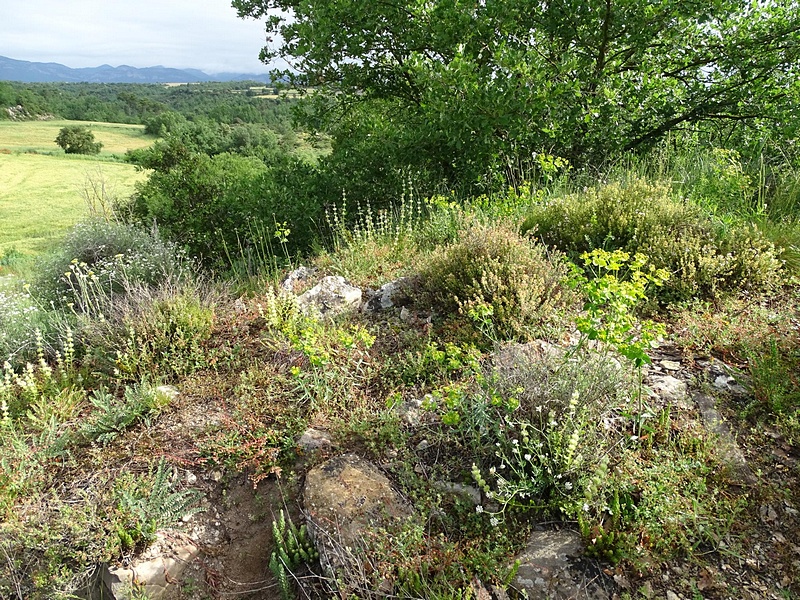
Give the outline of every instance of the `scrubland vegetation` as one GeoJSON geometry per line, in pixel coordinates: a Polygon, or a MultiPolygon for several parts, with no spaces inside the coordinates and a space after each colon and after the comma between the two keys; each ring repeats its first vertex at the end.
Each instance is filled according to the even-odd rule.
{"type": "MultiPolygon", "coordinates": [[[[98,563],[122,563],[150,545],[159,529],[181,526],[181,518],[209,507],[201,492],[173,474],[180,469],[219,473],[220,488],[240,476],[259,486],[285,481],[287,506],[297,505],[293,483],[318,458],[299,455],[296,438],[309,426],[328,430],[337,449],[354,451],[380,465],[416,510],[397,532],[365,532],[361,552],[372,570],[329,576],[310,554],[284,564],[301,577],[289,585],[280,566],[269,590],[323,597],[338,588],[358,597],[475,598],[474,581],[508,587],[515,569],[513,558],[535,526],[572,528],[623,598],[665,597],[667,591],[685,598],[794,598],[800,591],[798,504],[800,500],[800,165],[784,76],[797,65],[764,40],[796,42],[790,14],[728,14],[720,23],[752,18],[760,27],[732,29],[734,38],[716,47],[691,7],[651,14],[630,3],[631,15],[653,36],[627,51],[641,57],[659,46],[659,17],[684,27],[665,34],[676,47],[681,34],[700,45],[698,63],[676,55],[640,67],[653,87],[674,76],[672,89],[627,88],[630,55],[586,66],[577,45],[563,45],[564,62],[535,61],[517,36],[507,45],[457,40],[468,31],[456,6],[434,16],[444,27],[433,36],[396,39],[399,55],[424,40],[430,50],[386,71],[379,62],[338,63],[303,20],[284,25],[283,39],[310,41],[306,85],[325,86],[326,66],[347,64],[334,88],[294,101],[296,123],[221,118],[231,103],[159,106],[148,88],[115,89],[102,110],[148,107],[134,115],[154,141],[131,148],[124,157],[141,171],[133,192],[110,195],[93,186],[88,214],[34,269],[15,270],[15,254],[2,238],[0,266],[20,276],[0,291],[0,595],[18,598],[66,598],[87,583],[98,563]],[[306,314],[279,282],[301,264],[370,290],[401,278],[398,306],[374,313],[354,310],[329,319],[306,314]],[[696,393],[711,394],[742,449],[752,480],[743,480],[693,400],[673,402],[649,393],[643,379],[653,357],[668,347],[696,393]],[[773,83],[750,80],[740,64],[740,48],[750,48],[773,83]],[[546,69],[559,67],[567,73],[592,72],[591,89],[575,90],[546,69]],[[523,99],[504,88],[503,69],[531,78],[523,99]],[[476,487],[481,504],[442,491],[442,480],[476,487]],[[714,372],[734,377],[741,394],[719,391],[714,372]],[[560,123],[544,123],[548,98],[568,115],[560,123]],[[187,414],[216,415],[187,429],[187,414]],[[408,404],[421,406],[413,423],[402,416],[408,404]],[[642,111],[625,114],[624,91],[642,111]]],[[[524,16],[499,11],[482,24],[550,34],[552,43],[572,34],[552,23],[518,23],[524,16]]],[[[1,155],[18,172],[34,158],[72,166],[67,156],[1,155]]],[[[346,2],[336,6],[355,22],[386,9],[346,2]]],[[[201,590],[178,589],[178,597],[218,597],[220,582],[209,574],[201,590]]],[[[242,13],[262,17],[265,5],[303,10],[289,2],[235,2],[242,13]]],[[[28,237],[22,215],[10,218],[18,243],[28,237]]],[[[237,94],[237,109],[273,99],[237,94]]],[[[274,511],[254,518],[288,531],[274,511]]],[[[30,123],[0,123],[3,131],[23,131],[30,123]]]]}
{"type": "MultiPolygon", "coordinates": [[[[589,553],[628,577],[657,573],[673,560],[703,568],[719,557],[745,556],[764,497],[796,501],[797,469],[776,472],[772,461],[752,457],[762,475],[757,486],[742,493],[694,409],[649,403],[636,374],[656,342],[678,344],[687,360],[715,356],[725,361],[748,390],[748,400],[725,405],[745,447],[764,443],[763,429],[792,449],[799,443],[797,294],[792,246],[781,246],[765,234],[774,223],[791,236],[790,221],[765,219],[764,231],[748,215],[692,197],[695,188],[675,189],[667,179],[645,179],[631,169],[608,174],[608,182],[584,188],[564,180],[459,202],[448,196],[408,197],[393,211],[363,211],[345,226],[342,206],[329,209],[322,249],[302,261],[322,274],[339,274],[368,289],[407,276],[408,307],[419,319],[400,321],[398,308],[368,316],[356,312],[328,322],[305,316],[276,283],[300,258],[290,250],[294,234],[280,222],[262,222],[251,247],[219,242],[228,252],[208,261],[219,269],[213,279],[183,244],[164,241],[159,232],[97,216],[78,225],[23,288],[4,291],[2,347],[6,362],[3,373],[3,549],[8,559],[5,592],[40,598],[74,589],[98,562],[119,560],[149,544],[156,529],[174,524],[198,497],[167,478],[163,461],[123,477],[114,474],[127,461],[131,436],[147,430],[160,457],[157,422],[170,423],[195,397],[230,397],[228,426],[211,423],[190,437],[190,464],[260,481],[292,469],[296,438],[308,424],[327,427],[342,447],[354,447],[377,461],[393,455],[390,472],[420,510],[419,530],[401,551],[365,540],[369,554],[384,564],[402,597],[446,597],[475,578],[494,582],[532,523],[559,521],[584,533],[589,553]],[[489,500],[482,512],[436,491],[435,480],[454,479],[478,486],[489,500]],[[565,354],[498,358],[511,340],[565,343],[565,354]],[[410,429],[398,416],[397,405],[424,398],[423,427],[410,429]],[[184,399],[176,401],[158,386],[176,384],[184,399]],[[410,467],[426,464],[424,475],[410,467]]],[[[361,581],[364,591],[379,582],[361,581]]]]}

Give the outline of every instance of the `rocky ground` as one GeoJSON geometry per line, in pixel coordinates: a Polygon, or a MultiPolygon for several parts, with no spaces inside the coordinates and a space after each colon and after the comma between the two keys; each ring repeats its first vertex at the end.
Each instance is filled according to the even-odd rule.
{"type": "MultiPolygon", "coordinates": [[[[391,449],[366,461],[362,446],[332,437],[319,422],[296,439],[297,461],[256,482],[246,473],[231,473],[209,465],[198,450],[207,431],[233,418],[223,385],[215,395],[199,376],[178,386],[179,396],[170,412],[144,434],[131,432],[125,443],[141,456],[163,452],[176,466],[176,476],[204,492],[203,511],[187,519],[180,529],[160,533],[158,544],[105,572],[106,585],[117,599],[132,598],[130,581],[142,583],[150,598],[197,600],[205,598],[282,598],[278,585],[268,566],[274,548],[273,524],[282,510],[297,523],[308,522],[316,536],[320,559],[291,573],[300,583],[300,597],[346,597],[346,584],[336,593],[328,577],[331,567],[353,573],[365,567],[352,551],[364,531],[386,520],[401,520],[416,509],[399,491],[392,475],[397,469],[391,449]]],[[[532,523],[529,543],[516,555],[522,565],[507,589],[475,581],[472,588],[474,598],[586,598],[605,600],[624,598],[664,598],[668,600],[793,598],[800,594],[800,454],[777,433],[759,426],[749,430],[735,414],[748,393],[736,378],[736,369],[711,356],[691,356],[666,342],[653,352],[653,363],[646,371],[645,384],[651,391],[651,404],[670,407],[676,428],[690,422],[700,423],[715,435],[727,461],[728,494],[745,498],[752,508],[740,523],[733,523],[729,536],[688,561],[678,558],[639,572],[624,566],[614,567],[583,555],[584,544],[573,523],[532,523]]],[[[465,495],[479,506],[486,502],[477,488],[457,482],[440,482],[445,493],[465,495]]],[[[340,302],[361,304],[361,296],[348,289],[346,295],[327,289],[319,311],[324,312],[340,302]]],[[[257,317],[251,305],[240,301],[241,336],[257,327],[257,317]]],[[[404,425],[411,428],[421,420],[413,403],[398,406],[404,425]]],[[[417,470],[425,470],[425,447],[419,446],[417,470]]],[[[379,586],[369,597],[389,597],[379,586]]]]}

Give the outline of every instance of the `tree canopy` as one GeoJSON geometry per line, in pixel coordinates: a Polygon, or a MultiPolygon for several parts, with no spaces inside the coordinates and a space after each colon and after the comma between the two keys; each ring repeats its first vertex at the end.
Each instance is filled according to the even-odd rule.
{"type": "Polygon", "coordinates": [[[268,38],[283,41],[262,49],[261,60],[284,59],[292,68],[277,74],[299,85],[328,88],[337,94],[318,98],[314,117],[330,124],[353,112],[354,105],[374,105],[397,121],[397,127],[412,127],[415,140],[435,147],[440,165],[473,176],[476,169],[488,167],[507,172],[521,169],[535,152],[547,151],[579,163],[593,162],[648,146],[672,130],[694,126],[721,131],[750,122],[784,129],[796,127],[800,71],[800,7],[796,0],[580,0],[390,0],[370,3],[359,0],[232,0],[241,17],[265,18],[268,38]]]}
{"type": "Polygon", "coordinates": [[[95,141],[94,135],[88,127],[77,125],[62,127],[55,141],[67,154],[99,154],[103,144],[95,141]]]}

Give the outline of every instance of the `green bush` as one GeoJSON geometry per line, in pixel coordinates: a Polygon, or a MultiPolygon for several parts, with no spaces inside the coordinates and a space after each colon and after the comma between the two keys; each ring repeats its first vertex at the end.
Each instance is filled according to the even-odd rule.
{"type": "Polygon", "coordinates": [[[470,319],[493,340],[506,339],[524,339],[541,334],[550,326],[557,324],[559,317],[572,303],[574,298],[567,285],[568,270],[560,255],[547,253],[544,247],[519,235],[508,226],[502,225],[491,226],[473,225],[462,234],[459,241],[432,254],[421,268],[421,303],[445,314],[457,311],[470,319]]]}
{"type": "Polygon", "coordinates": [[[60,250],[44,261],[31,288],[32,294],[43,304],[72,309],[79,313],[93,313],[99,311],[116,297],[124,295],[127,289],[137,285],[154,286],[167,281],[175,282],[189,277],[193,274],[190,263],[174,245],[163,241],[156,231],[149,232],[130,225],[100,220],[87,220],[75,226],[65,239],[60,250]]]}
{"type": "Polygon", "coordinates": [[[279,223],[292,232],[287,241],[289,252],[308,248],[316,237],[316,221],[321,222],[321,208],[307,191],[313,172],[313,167],[288,155],[280,155],[267,162],[258,158],[224,153],[212,157],[179,148],[173,148],[150,167],[155,168],[148,181],[140,185],[129,207],[134,220],[143,224],[156,222],[165,236],[186,249],[206,265],[223,267],[264,247],[264,232],[271,236],[279,223]]]}
{"type": "Polygon", "coordinates": [[[565,196],[550,203],[534,207],[523,226],[523,231],[534,231],[544,244],[554,246],[573,257],[597,248],[609,250],[621,249],[632,254],[640,252],[650,256],[654,267],[666,269],[673,277],[658,291],[661,300],[679,300],[694,297],[714,297],[720,292],[742,288],[765,289],[775,285],[780,279],[781,264],[774,248],[755,226],[719,226],[698,206],[672,199],[669,188],[637,179],[626,183],[611,183],[565,196]]]}
{"type": "Polygon", "coordinates": [[[103,144],[95,141],[94,134],[87,127],[79,125],[63,127],[54,142],[64,150],[66,154],[99,154],[103,144]]]}

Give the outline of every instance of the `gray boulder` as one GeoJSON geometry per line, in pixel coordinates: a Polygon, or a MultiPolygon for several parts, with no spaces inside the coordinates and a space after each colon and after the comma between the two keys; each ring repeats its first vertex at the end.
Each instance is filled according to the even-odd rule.
{"type": "Polygon", "coordinates": [[[564,600],[577,598],[596,600],[608,600],[612,596],[606,588],[614,588],[613,582],[588,571],[592,566],[591,562],[581,558],[584,546],[578,533],[564,530],[560,531],[543,530],[534,532],[530,537],[527,547],[516,559],[521,563],[509,589],[530,599],[564,600]]]}
{"type": "Polygon", "coordinates": [[[307,473],[303,495],[303,500],[307,518],[323,566],[338,573],[346,580],[348,572],[358,568],[360,544],[365,532],[392,526],[409,517],[413,513],[409,507],[392,487],[388,479],[371,463],[353,454],[345,454],[333,458],[307,473]]]}
{"type": "Polygon", "coordinates": [[[358,288],[349,285],[342,276],[329,276],[324,278],[315,286],[297,298],[299,308],[308,314],[314,314],[320,316],[333,316],[359,305],[362,297],[362,291],[358,288]]]}

